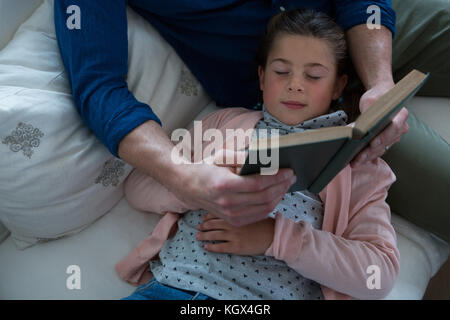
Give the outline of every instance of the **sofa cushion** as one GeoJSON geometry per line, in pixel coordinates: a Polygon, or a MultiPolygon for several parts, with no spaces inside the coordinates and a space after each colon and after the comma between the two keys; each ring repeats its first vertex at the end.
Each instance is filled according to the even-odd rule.
{"type": "MultiPolygon", "coordinates": [[[[10,237],[0,245],[0,271],[0,299],[119,299],[130,295],[136,288],[121,280],[114,269],[115,264],[126,256],[151,232],[160,218],[157,214],[140,212],[130,207],[124,197],[120,202],[108,213],[96,221],[88,228],[75,235],[58,240],[39,244],[22,252],[16,249],[10,237]],[[80,273],[80,289],[69,289],[66,283],[71,275],[67,270],[69,266],[78,266],[80,273]]],[[[415,226],[399,216],[393,214],[391,219],[397,235],[400,255],[400,267],[399,276],[391,292],[385,299],[421,299],[431,278],[446,260],[450,251],[450,246],[435,239],[427,232],[415,226]]]]}
{"type": "Polygon", "coordinates": [[[120,199],[123,194],[122,182],[131,170],[130,166],[111,155],[90,132],[83,124],[73,104],[71,94],[35,89],[0,86],[0,130],[2,157],[0,157],[0,166],[8,170],[0,170],[0,219],[9,230],[18,247],[25,248],[37,242],[56,238],[77,232],[111,209],[120,199]]]}
{"type": "MultiPolygon", "coordinates": [[[[131,169],[130,165],[113,157],[109,152],[83,123],[74,106],[69,82],[60,56],[54,28],[53,15],[53,0],[45,0],[29,19],[20,26],[10,43],[0,53],[0,161],[0,167],[9,169],[0,171],[0,221],[11,231],[11,235],[17,246],[23,249],[38,242],[57,238],[78,232],[110,210],[123,195],[122,183],[131,169]]],[[[173,129],[186,126],[211,100],[201,86],[171,47],[147,21],[128,8],[127,13],[128,24],[129,68],[127,80],[130,89],[138,100],[149,104],[162,121],[164,130],[169,134],[173,129]]]]}

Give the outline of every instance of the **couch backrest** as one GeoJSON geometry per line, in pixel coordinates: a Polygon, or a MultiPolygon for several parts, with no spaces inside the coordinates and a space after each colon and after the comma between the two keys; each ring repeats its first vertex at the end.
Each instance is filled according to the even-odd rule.
{"type": "Polygon", "coordinates": [[[32,13],[42,2],[42,0],[27,0],[23,1],[11,0],[0,0],[0,51],[9,42],[14,34],[18,28],[32,13]]]}

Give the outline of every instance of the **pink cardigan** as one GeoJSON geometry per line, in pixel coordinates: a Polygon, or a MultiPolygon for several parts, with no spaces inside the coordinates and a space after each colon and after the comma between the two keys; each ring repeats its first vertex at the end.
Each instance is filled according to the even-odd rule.
{"type": "MultiPolygon", "coordinates": [[[[324,217],[321,231],[314,228],[307,222],[295,222],[276,213],[274,240],[264,254],[284,261],[292,268],[305,277],[320,283],[325,299],[379,299],[385,297],[391,290],[399,273],[399,254],[396,244],[396,234],[390,222],[390,208],[385,201],[388,189],[395,180],[395,176],[387,164],[381,159],[352,168],[349,164],[318,194],[324,203],[324,217]],[[367,284],[374,277],[373,265],[378,266],[381,288],[371,288],[367,284]]],[[[187,210],[168,190],[150,177],[134,169],[125,183],[125,192],[128,200],[133,207],[140,210],[164,214],[150,235],[145,239],[123,260],[116,265],[116,270],[122,279],[135,286],[146,282],[152,278],[148,268],[148,260],[158,258],[158,254],[165,241],[176,231],[179,214],[187,210]]],[[[253,111],[242,108],[229,108],[210,113],[202,122],[203,132],[210,127],[222,130],[240,128],[245,130],[254,128],[256,124],[263,116],[261,111],[253,111]]],[[[191,129],[191,142],[194,140],[191,129]]],[[[203,151],[206,145],[204,141],[203,151]]]]}

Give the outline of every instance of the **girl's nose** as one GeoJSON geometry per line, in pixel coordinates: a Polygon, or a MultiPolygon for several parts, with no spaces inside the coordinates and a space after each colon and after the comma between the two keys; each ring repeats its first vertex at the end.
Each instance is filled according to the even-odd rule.
{"type": "Polygon", "coordinates": [[[295,88],[291,86],[289,86],[288,89],[290,92],[295,91],[301,92],[303,90],[299,87],[295,88]]]}
{"type": "Polygon", "coordinates": [[[288,87],[288,91],[291,92],[296,91],[300,92],[303,91],[303,87],[299,80],[293,80],[289,82],[288,87]]]}

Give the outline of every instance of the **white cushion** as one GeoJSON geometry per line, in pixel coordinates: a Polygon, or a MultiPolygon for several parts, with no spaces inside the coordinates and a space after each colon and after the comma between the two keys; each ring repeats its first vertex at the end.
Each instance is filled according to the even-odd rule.
{"type": "Polygon", "coordinates": [[[29,0],[25,1],[9,0],[0,0],[0,50],[9,42],[17,29],[34,11],[38,6],[42,4],[42,0],[29,0]]]}
{"type": "MultiPolygon", "coordinates": [[[[159,219],[159,215],[136,211],[128,205],[124,197],[112,210],[89,227],[76,235],[40,244],[28,249],[24,253],[16,249],[10,237],[0,245],[0,299],[120,299],[132,293],[136,289],[120,279],[114,269],[115,264],[133,250],[151,231],[159,219]],[[72,265],[79,266],[81,274],[80,289],[67,289],[66,282],[71,275],[66,273],[67,268],[72,265]]],[[[431,276],[438,270],[448,256],[450,246],[436,240],[428,233],[410,224],[398,216],[393,215],[392,221],[397,232],[401,264],[399,277],[393,289],[386,299],[421,299],[431,276]]]]}
{"type": "Polygon", "coordinates": [[[22,251],[17,250],[11,237],[5,240],[0,246],[0,299],[120,299],[130,294],[135,288],[120,279],[114,269],[114,265],[128,254],[143,239],[151,232],[160,217],[155,214],[139,212],[129,207],[126,200],[123,198],[112,210],[90,226],[77,234],[54,241],[39,244],[22,251]],[[66,282],[70,275],[66,273],[67,268],[72,265],[80,267],[81,279],[81,289],[67,289],[66,282]]]}
{"type": "Polygon", "coordinates": [[[450,244],[439,239],[432,234],[416,226],[410,222],[395,214],[392,214],[391,222],[396,232],[397,238],[397,243],[400,254],[400,271],[396,282],[391,292],[385,299],[390,300],[399,299],[403,300],[407,299],[416,300],[422,299],[430,280],[447,260],[450,253],[450,244]]]}
{"type": "MultiPolygon", "coordinates": [[[[18,247],[23,249],[41,240],[53,239],[78,232],[110,210],[123,195],[122,183],[131,169],[129,165],[113,157],[109,152],[83,123],[74,106],[69,83],[60,55],[55,34],[53,18],[53,0],[46,0],[18,30],[11,41],[0,53],[0,142],[0,166],[9,170],[0,170],[0,220],[11,232],[12,237],[18,247]]],[[[186,126],[211,100],[174,51],[150,24],[128,8],[129,68],[128,85],[138,100],[148,103],[162,120],[164,130],[169,133],[176,128],[186,126]]]]}
{"type": "Polygon", "coordinates": [[[73,106],[71,94],[34,89],[0,86],[0,128],[2,140],[0,166],[8,170],[0,170],[0,219],[11,232],[12,237],[20,248],[25,248],[41,240],[56,238],[76,232],[104,214],[118,202],[123,194],[122,182],[131,170],[130,166],[112,156],[82,123],[77,112],[73,106]]]}

